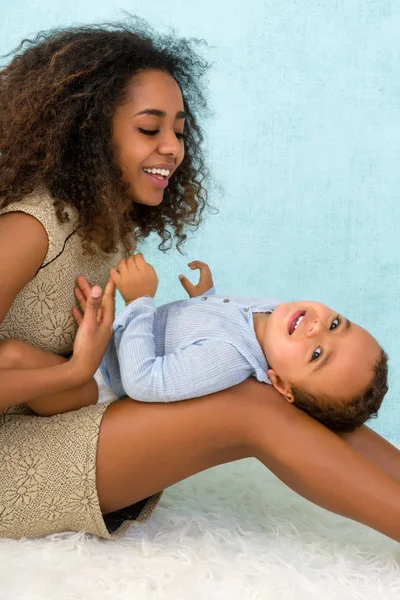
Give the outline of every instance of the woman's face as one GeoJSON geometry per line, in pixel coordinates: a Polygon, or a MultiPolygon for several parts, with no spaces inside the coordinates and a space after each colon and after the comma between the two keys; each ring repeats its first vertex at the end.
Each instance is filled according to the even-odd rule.
{"type": "Polygon", "coordinates": [[[124,181],[129,184],[129,194],[134,202],[151,206],[157,206],[162,202],[165,188],[184,157],[184,148],[183,135],[185,116],[181,91],[176,81],[167,73],[156,70],[147,70],[136,76],[131,85],[128,101],[116,108],[113,120],[112,142],[117,163],[123,173],[124,181]]]}

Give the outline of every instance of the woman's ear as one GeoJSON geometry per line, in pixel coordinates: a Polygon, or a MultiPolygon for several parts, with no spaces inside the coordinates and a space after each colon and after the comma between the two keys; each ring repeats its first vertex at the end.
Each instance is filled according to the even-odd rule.
{"type": "Polygon", "coordinates": [[[295,399],[292,392],[290,385],[282,380],[279,376],[272,368],[267,371],[267,376],[273,386],[288,402],[293,403],[295,399]]]}

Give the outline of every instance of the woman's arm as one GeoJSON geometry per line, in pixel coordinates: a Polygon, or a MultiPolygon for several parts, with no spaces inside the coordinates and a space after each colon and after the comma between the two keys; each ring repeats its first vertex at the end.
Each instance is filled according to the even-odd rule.
{"type": "MultiPolygon", "coordinates": [[[[8,373],[12,381],[12,376],[21,380],[14,384],[7,382],[7,392],[13,392],[10,397],[1,398],[1,406],[7,408],[27,400],[36,400],[40,396],[47,396],[49,405],[53,398],[51,394],[68,391],[63,400],[71,405],[63,410],[70,410],[78,408],[74,394],[74,389],[84,385],[92,379],[95,372],[99,366],[112,333],[112,324],[114,313],[114,292],[112,284],[108,284],[103,297],[100,287],[96,286],[92,288],[86,306],[84,316],[80,318],[79,328],[76,336],[71,359],[55,366],[26,369],[5,369],[2,373],[8,373]]],[[[44,409],[44,414],[54,414],[61,411],[55,409],[44,409]]],[[[39,409],[43,410],[41,401],[39,409]]]]}
{"type": "MultiPolygon", "coordinates": [[[[3,321],[16,296],[35,275],[43,262],[47,252],[48,242],[47,233],[38,220],[31,216],[21,212],[0,215],[0,323],[3,321]]],[[[62,361],[53,365],[32,369],[0,368],[0,411],[23,402],[28,402],[46,395],[46,401],[50,403],[53,394],[76,388],[89,382],[94,372],[89,377],[84,365],[62,361]]],[[[57,406],[53,412],[61,412],[57,406]]]]}
{"type": "Polygon", "coordinates": [[[0,323],[4,320],[16,296],[35,275],[42,264],[47,252],[48,244],[48,238],[45,230],[38,220],[31,216],[21,212],[3,214],[0,218],[0,323]]]}
{"type": "MultiPolygon", "coordinates": [[[[21,340],[7,339],[0,342],[0,370],[15,370],[19,376],[25,376],[25,380],[30,389],[32,373],[24,371],[58,366],[68,362],[66,358],[43,350],[21,340]]],[[[98,388],[95,380],[92,378],[87,382],[74,388],[69,388],[64,391],[57,391],[45,396],[41,396],[26,402],[29,407],[37,414],[41,416],[48,416],[74,410],[97,403],[98,399],[98,388]]],[[[19,383],[17,393],[21,393],[26,397],[30,393],[24,393],[19,383]]],[[[12,373],[7,373],[9,378],[12,373]]],[[[38,393],[37,387],[34,394],[38,393]]]]}
{"type": "MultiPolygon", "coordinates": [[[[84,374],[79,372],[79,370],[68,361],[64,363],[54,366],[30,369],[0,369],[0,388],[1,392],[0,401],[0,410],[26,402],[34,400],[41,396],[47,396],[83,385],[87,380],[84,374]]],[[[46,414],[54,414],[62,411],[58,410],[55,406],[53,411],[46,414]]],[[[48,403],[52,401],[52,397],[48,397],[48,403]]]]}

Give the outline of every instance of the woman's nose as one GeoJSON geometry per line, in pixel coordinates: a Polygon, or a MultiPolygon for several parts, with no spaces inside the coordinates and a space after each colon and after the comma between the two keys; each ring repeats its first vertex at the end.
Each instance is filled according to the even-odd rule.
{"type": "Polygon", "coordinates": [[[165,155],[170,155],[176,157],[181,153],[182,149],[180,140],[177,137],[174,131],[170,132],[166,132],[162,137],[160,141],[159,148],[159,153],[165,155]]]}

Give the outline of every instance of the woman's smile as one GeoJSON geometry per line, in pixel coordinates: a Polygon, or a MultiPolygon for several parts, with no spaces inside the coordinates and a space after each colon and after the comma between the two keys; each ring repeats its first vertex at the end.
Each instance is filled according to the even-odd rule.
{"type": "Polygon", "coordinates": [[[163,164],[159,165],[156,165],[152,167],[143,167],[143,171],[148,178],[152,185],[160,189],[165,189],[168,185],[170,177],[173,171],[173,166],[169,164],[163,164]]]}

